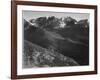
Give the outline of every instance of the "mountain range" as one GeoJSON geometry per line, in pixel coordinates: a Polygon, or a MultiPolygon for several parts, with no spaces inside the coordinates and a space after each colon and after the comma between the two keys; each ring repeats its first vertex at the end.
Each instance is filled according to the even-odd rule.
{"type": "MultiPolygon", "coordinates": [[[[50,24],[48,26],[48,22],[46,20],[45,22],[47,22],[46,24],[41,24],[42,26],[39,25],[38,22],[40,23],[38,20],[36,23],[36,20],[32,19],[29,21],[25,21],[27,20],[23,19],[24,21],[24,40],[30,41],[31,42],[44,48],[51,50],[55,52],[61,53],[63,55],[67,57],[69,57],[75,60],[78,64],[83,65],[89,65],[89,23],[87,19],[78,21],[78,22],[74,19],[71,18],[65,21],[60,19],[52,18],[54,19],[53,22],[51,18],[51,24],[52,24],[50,28],[50,24]],[[63,23],[65,24],[64,27],[59,27],[63,23]],[[56,27],[59,26],[57,27],[59,28],[54,28],[56,27]],[[53,23],[56,22],[55,24],[53,23]],[[56,24],[57,22],[57,26],[56,24]],[[57,21],[58,20],[60,21],[57,21]]],[[[40,21],[42,20],[40,19],[39,19],[40,21]]],[[[50,23],[50,20],[49,22],[50,23]]]]}

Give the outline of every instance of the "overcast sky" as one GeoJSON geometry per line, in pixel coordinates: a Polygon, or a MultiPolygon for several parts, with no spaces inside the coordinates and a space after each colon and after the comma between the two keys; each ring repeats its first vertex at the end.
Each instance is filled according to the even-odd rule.
{"type": "Polygon", "coordinates": [[[77,20],[78,21],[82,19],[89,19],[89,14],[87,13],[76,13],[62,12],[52,12],[38,11],[23,11],[23,18],[27,20],[34,19],[35,19],[39,17],[43,17],[54,16],[59,18],[63,18],[68,16],[73,18],[77,20]]]}

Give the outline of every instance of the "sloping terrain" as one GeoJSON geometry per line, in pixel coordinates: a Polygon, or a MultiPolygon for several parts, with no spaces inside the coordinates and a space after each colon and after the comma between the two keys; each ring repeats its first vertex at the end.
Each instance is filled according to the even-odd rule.
{"type": "Polygon", "coordinates": [[[61,54],[57,52],[49,50],[38,45],[32,43],[26,40],[24,42],[24,46],[23,61],[23,68],[27,68],[40,67],[52,67],[67,66],[78,66],[78,63],[72,59],[61,54]]]}
{"type": "MultiPolygon", "coordinates": [[[[35,22],[30,24],[30,22],[28,22],[26,20],[27,24],[29,24],[29,25],[24,25],[24,27],[25,29],[24,29],[24,40],[26,40],[32,42],[34,44],[41,46],[43,48],[49,49],[57,52],[67,57],[70,57],[72,58],[79,63],[78,64],[80,64],[80,65],[88,65],[89,64],[89,27],[88,24],[86,20],[82,20],[76,23],[76,20],[75,23],[72,21],[70,20],[67,21],[66,23],[69,23],[65,25],[65,27],[62,28],[62,27],[60,27],[58,26],[58,28],[55,28],[55,26],[56,24],[54,24],[55,21],[55,19],[54,20],[51,20],[49,21],[49,24],[48,24],[48,22],[45,20],[45,18],[44,18],[44,22],[46,21],[46,24],[41,22],[41,20],[43,20],[43,19],[40,19],[39,21],[36,21],[39,22],[39,25],[38,25],[38,23],[36,23],[35,22]],[[50,25],[50,21],[54,23],[52,25],[50,25]],[[37,24],[37,25],[31,25],[31,24],[37,24]],[[40,27],[39,25],[41,25],[40,27]],[[40,24],[40,23],[42,23],[40,24]],[[47,26],[47,25],[49,25],[47,26]],[[70,21],[71,21],[71,22],[70,21]],[[53,25],[54,24],[54,25],[53,25]],[[51,26],[51,27],[50,27],[51,26]]],[[[60,22],[59,21],[56,21],[56,23],[59,22],[59,25],[60,25],[60,22]]],[[[57,20],[59,20],[58,18],[57,20]]],[[[61,22],[62,22],[62,21],[61,22]]],[[[58,24],[57,24],[58,25],[58,24]]],[[[57,27],[57,26],[56,27],[57,27]]]]}

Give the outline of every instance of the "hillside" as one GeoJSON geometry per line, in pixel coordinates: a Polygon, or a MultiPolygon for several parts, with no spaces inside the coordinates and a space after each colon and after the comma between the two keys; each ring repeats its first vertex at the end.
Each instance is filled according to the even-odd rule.
{"type": "MultiPolygon", "coordinates": [[[[77,22],[75,19],[69,17],[64,20],[53,17],[48,18],[48,19],[45,17],[41,17],[35,20],[33,18],[33,22],[31,19],[31,22],[27,22],[30,24],[26,26],[29,28],[25,29],[24,30],[24,40],[26,40],[32,42],[32,43],[40,46],[44,48],[52,50],[62,54],[63,55],[67,57],[71,57],[72,58],[76,61],[77,61],[78,64],[83,65],[88,65],[89,63],[89,22],[86,21],[88,20],[81,20],[77,22]],[[64,27],[61,27],[62,23],[64,24],[64,27]],[[57,26],[56,24],[57,22],[57,26]]],[[[24,24],[24,28],[26,27],[24,24]]]]}
{"type": "Polygon", "coordinates": [[[78,63],[72,59],[61,54],[60,53],[49,50],[38,45],[32,43],[26,40],[24,42],[24,46],[23,61],[23,68],[27,68],[40,67],[52,67],[67,66],[78,66],[78,63]]]}

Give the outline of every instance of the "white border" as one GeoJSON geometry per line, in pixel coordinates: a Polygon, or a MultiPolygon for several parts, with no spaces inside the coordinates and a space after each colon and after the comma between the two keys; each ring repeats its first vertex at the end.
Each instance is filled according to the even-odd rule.
{"type": "Polygon", "coordinates": [[[34,6],[18,5],[17,6],[17,75],[36,74],[41,74],[50,73],[54,73],[69,72],[75,72],[90,71],[94,71],[94,10],[92,9],[84,9],[72,8],[68,8],[52,7],[34,6]],[[89,56],[89,64],[90,62],[89,66],[85,66],[69,67],[61,67],[45,68],[38,68],[26,69],[22,69],[22,42],[23,44],[22,40],[23,36],[22,35],[22,27],[23,29],[22,24],[22,10],[26,10],[39,11],[46,11],[61,12],[68,12],[83,13],[89,13],[90,15],[89,21],[90,23],[90,27],[89,31],[90,29],[89,34],[90,34],[89,37],[90,35],[89,40],[90,38],[89,47],[89,53],[90,51],[89,56]]]}

